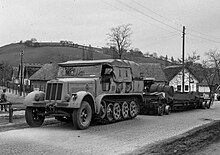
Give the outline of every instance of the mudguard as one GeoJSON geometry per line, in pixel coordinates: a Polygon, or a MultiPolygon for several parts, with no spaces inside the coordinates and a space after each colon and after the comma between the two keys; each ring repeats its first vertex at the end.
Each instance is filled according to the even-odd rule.
{"type": "MultiPolygon", "coordinates": [[[[72,96],[69,102],[69,106],[70,104],[72,108],[80,108],[82,102],[85,96],[89,95],[89,97],[90,95],[93,101],[93,104],[94,102],[95,103],[94,99],[93,95],[89,92],[84,91],[80,91],[76,93],[77,97],[75,97],[75,95],[72,96]]],[[[94,103],[94,106],[96,110],[96,107],[94,103]]]]}
{"type": "Polygon", "coordinates": [[[37,105],[38,102],[39,104],[43,102],[44,102],[45,93],[42,91],[34,91],[30,93],[25,97],[24,104],[26,106],[33,106],[37,105]],[[39,96],[39,101],[36,101],[35,99],[35,95],[38,94],[39,96]]]}

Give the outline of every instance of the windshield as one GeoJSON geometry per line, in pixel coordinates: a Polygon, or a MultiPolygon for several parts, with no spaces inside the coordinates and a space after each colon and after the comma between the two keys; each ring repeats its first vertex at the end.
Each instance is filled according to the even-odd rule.
{"type": "Polygon", "coordinates": [[[97,66],[89,66],[73,67],[59,67],[58,76],[59,77],[95,77],[100,76],[101,68],[101,66],[99,65],[97,66]]]}

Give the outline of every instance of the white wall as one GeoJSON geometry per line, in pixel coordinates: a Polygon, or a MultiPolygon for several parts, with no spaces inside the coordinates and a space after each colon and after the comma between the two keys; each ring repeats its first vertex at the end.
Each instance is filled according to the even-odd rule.
{"type": "MultiPolygon", "coordinates": [[[[192,74],[191,75],[187,69],[185,69],[184,81],[184,85],[187,86],[188,86],[188,90],[184,89],[185,92],[196,91],[196,87],[198,83],[198,79],[197,81],[192,74]]],[[[174,87],[174,91],[177,91],[178,90],[177,87],[179,85],[181,86],[181,90],[180,90],[182,93],[182,71],[180,71],[169,83],[169,85],[174,87]]]]}

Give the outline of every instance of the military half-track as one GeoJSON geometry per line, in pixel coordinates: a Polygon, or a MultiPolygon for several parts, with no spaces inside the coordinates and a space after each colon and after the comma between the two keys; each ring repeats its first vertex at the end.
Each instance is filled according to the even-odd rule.
{"type": "Polygon", "coordinates": [[[57,120],[64,121],[71,121],[76,129],[87,129],[92,121],[98,121],[104,123],[109,123],[129,119],[136,117],[139,111],[139,106],[143,101],[143,88],[144,86],[143,81],[132,73],[131,65],[133,62],[123,60],[111,59],[105,60],[85,60],[69,61],[58,64],[59,68],[57,78],[47,82],[46,88],[46,92],[38,91],[34,91],[27,95],[25,99],[26,110],[25,115],[26,121],[30,127],[38,127],[42,125],[46,116],[54,116],[57,120]]]}

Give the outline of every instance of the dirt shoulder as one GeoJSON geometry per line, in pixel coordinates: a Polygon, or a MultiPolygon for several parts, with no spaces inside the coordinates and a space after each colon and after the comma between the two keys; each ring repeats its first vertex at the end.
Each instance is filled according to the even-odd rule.
{"type": "Polygon", "coordinates": [[[191,154],[200,151],[208,146],[213,143],[220,141],[220,121],[214,121],[212,122],[204,125],[193,129],[183,134],[164,140],[138,149],[132,153],[130,154],[137,155],[145,155],[151,154],[156,155],[160,155],[164,154],[169,155],[178,155],[191,154]]]}

